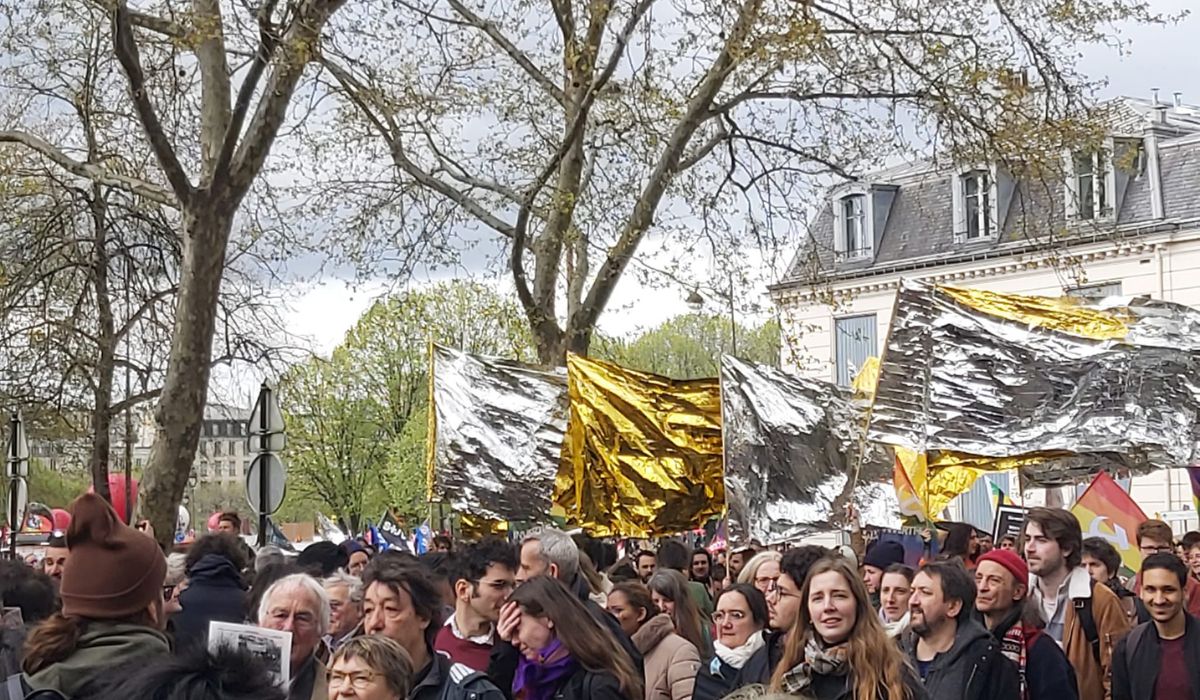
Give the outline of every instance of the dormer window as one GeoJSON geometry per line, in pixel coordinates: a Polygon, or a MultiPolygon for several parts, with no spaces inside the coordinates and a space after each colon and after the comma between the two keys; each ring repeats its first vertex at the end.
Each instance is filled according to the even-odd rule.
{"type": "Polygon", "coordinates": [[[993,165],[960,168],[954,173],[952,181],[954,239],[956,243],[962,244],[996,240],[1004,227],[1005,219],[1015,188],[1015,181],[1006,171],[993,165]]]}
{"type": "Polygon", "coordinates": [[[844,254],[847,259],[855,259],[869,256],[871,249],[871,242],[868,236],[868,229],[866,217],[866,196],[862,194],[847,195],[841,199],[842,217],[842,233],[844,245],[844,254]]]}
{"type": "Polygon", "coordinates": [[[974,170],[962,175],[963,198],[965,210],[966,224],[965,234],[967,240],[972,240],[992,237],[992,225],[990,213],[990,200],[991,179],[988,172],[984,170],[974,170]]]}
{"type": "Polygon", "coordinates": [[[1108,216],[1110,212],[1108,194],[1108,182],[1109,160],[1107,154],[1103,149],[1099,151],[1075,153],[1073,159],[1073,170],[1076,217],[1082,220],[1091,220],[1108,216]]]}

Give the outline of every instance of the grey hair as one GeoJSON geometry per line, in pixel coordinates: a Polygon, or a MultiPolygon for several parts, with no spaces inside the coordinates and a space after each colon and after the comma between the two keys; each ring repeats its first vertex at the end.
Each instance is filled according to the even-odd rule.
{"type": "Polygon", "coordinates": [[[170,554],[166,557],[167,567],[167,571],[164,585],[176,586],[180,584],[186,576],[186,553],[176,552],[170,554]]]}
{"type": "Polygon", "coordinates": [[[267,545],[258,550],[254,561],[255,571],[262,571],[267,567],[276,564],[282,564],[286,562],[286,556],[278,546],[272,545],[267,545]]]}
{"type": "Polygon", "coordinates": [[[526,543],[533,542],[538,543],[538,555],[545,563],[557,565],[558,577],[563,583],[570,583],[580,571],[580,560],[578,548],[570,536],[560,530],[550,527],[542,527],[531,530],[522,541],[522,548],[526,543]]]}
{"type": "Polygon", "coordinates": [[[322,586],[327,589],[344,586],[348,588],[349,596],[351,603],[360,604],[364,601],[364,590],[362,580],[358,577],[339,571],[322,580],[322,586]]]}
{"type": "Polygon", "coordinates": [[[310,593],[318,602],[317,621],[319,635],[326,635],[330,627],[331,609],[331,604],[329,596],[322,584],[314,578],[306,574],[293,574],[281,578],[270,586],[262,597],[257,613],[258,625],[262,625],[268,613],[272,599],[275,595],[295,589],[310,593]]]}

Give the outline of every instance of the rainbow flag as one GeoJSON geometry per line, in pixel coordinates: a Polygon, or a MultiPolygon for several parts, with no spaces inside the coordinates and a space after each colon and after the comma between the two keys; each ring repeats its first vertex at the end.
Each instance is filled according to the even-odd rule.
{"type": "Polygon", "coordinates": [[[1000,505],[1016,505],[1000,487],[995,483],[989,480],[988,481],[991,491],[993,510],[994,512],[1000,505]]]}
{"type": "Polygon", "coordinates": [[[893,481],[901,515],[915,518],[928,523],[931,519],[927,508],[926,501],[917,491],[910,476],[903,463],[901,458],[898,454],[895,459],[893,481]]]}
{"type": "Polygon", "coordinates": [[[1136,529],[1146,518],[1145,514],[1129,495],[1105,471],[1097,474],[1088,487],[1079,497],[1071,510],[1080,523],[1084,538],[1096,536],[1102,537],[1112,543],[1122,556],[1123,565],[1136,573],[1140,568],[1142,558],[1136,542],[1136,529]]]}

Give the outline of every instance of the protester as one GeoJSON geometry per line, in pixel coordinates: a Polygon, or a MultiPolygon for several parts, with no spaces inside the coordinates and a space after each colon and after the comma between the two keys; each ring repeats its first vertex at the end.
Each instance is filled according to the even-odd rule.
{"type": "Polygon", "coordinates": [[[784,655],[785,642],[793,629],[803,602],[801,590],[810,569],[816,562],[829,555],[829,551],[821,546],[804,545],[789,550],[783,554],[780,564],[780,575],[775,585],[766,597],[768,608],[768,629],[764,634],[764,646],[747,661],[740,673],[739,685],[756,684],[767,684],[784,655]]]}
{"type": "Polygon", "coordinates": [[[504,630],[501,634],[517,639],[523,655],[517,669],[512,687],[513,696],[525,700],[636,700],[643,697],[643,687],[638,673],[612,637],[596,625],[577,624],[578,620],[587,618],[588,612],[578,598],[557,579],[543,575],[528,580],[515,590],[511,599],[521,610],[516,625],[504,630]]]}
{"type": "Polygon", "coordinates": [[[1018,546],[1017,537],[1013,535],[1005,535],[1001,537],[998,548],[1003,550],[1016,551],[1018,550],[1018,546]]]}
{"type": "Polygon", "coordinates": [[[677,633],[675,621],[668,615],[659,611],[652,599],[650,589],[643,584],[632,582],[618,583],[609,594],[608,611],[616,618],[644,658],[644,694],[646,700],[691,700],[696,677],[700,664],[699,652],[696,646],[677,633]]]}
{"type": "Polygon", "coordinates": [[[594,562],[586,552],[579,550],[580,576],[587,586],[589,599],[601,608],[605,608],[607,604],[607,594],[611,589],[612,585],[610,581],[596,569],[594,562]]]}
{"type": "MultiPolygon", "coordinates": [[[[1139,549],[1143,558],[1159,553],[1174,553],[1173,534],[1169,525],[1162,520],[1148,520],[1141,523],[1137,530],[1137,541],[1139,549]]],[[[1200,583],[1188,576],[1185,594],[1187,612],[1193,616],[1200,616],[1200,583]]],[[[1132,589],[1135,594],[1140,594],[1140,574],[1135,579],[1132,589]]]]}
{"type": "Polygon", "coordinates": [[[709,590],[710,596],[713,600],[724,590],[727,578],[727,571],[725,565],[720,563],[715,563],[711,570],[709,590]]]}
{"type": "Polygon", "coordinates": [[[328,676],[329,700],[352,698],[359,700],[405,700],[411,691],[414,681],[414,670],[407,651],[393,640],[379,636],[353,638],[338,649],[331,662],[328,676]]]}
{"type": "Polygon", "coordinates": [[[435,652],[434,643],[443,621],[440,596],[429,572],[417,563],[398,556],[379,556],[370,563],[364,573],[364,633],[371,635],[379,635],[396,641],[408,654],[416,671],[413,687],[407,700],[499,700],[505,696],[486,676],[435,652]]]}
{"type": "Polygon", "coordinates": [[[233,535],[218,532],[202,536],[189,548],[185,560],[187,586],[179,593],[177,602],[180,610],[170,617],[176,650],[181,651],[192,645],[206,646],[210,621],[242,623],[248,614],[246,586],[240,572],[249,565],[243,554],[240,541],[233,535]]]}
{"type": "Polygon", "coordinates": [[[352,576],[360,578],[371,558],[371,553],[365,546],[353,540],[348,540],[342,545],[348,556],[348,562],[346,568],[347,572],[352,576]]]}
{"type": "Polygon", "coordinates": [[[978,552],[980,556],[991,551],[995,548],[992,535],[990,534],[984,533],[978,536],[978,552]]]}
{"type": "Polygon", "coordinates": [[[886,635],[879,622],[860,575],[844,558],[827,556],[813,564],[798,596],[800,601],[794,626],[790,633],[781,659],[770,681],[770,689],[813,700],[925,700],[925,692],[900,650],[886,635]]]}
{"type": "Polygon", "coordinates": [[[922,566],[914,578],[910,602],[911,628],[915,638],[905,641],[906,652],[921,678],[929,697],[933,700],[1011,700],[1020,697],[1018,673],[1014,664],[1005,657],[998,644],[981,624],[973,619],[976,589],[970,574],[958,559],[931,561],[922,566]]]}
{"type": "Polygon", "coordinates": [[[909,605],[912,593],[912,583],[915,576],[915,570],[901,562],[888,567],[881,579],[879,617],[888,636],[895,638],[908,631],[910,620],[910,610],[909,605]]]}
{"type": "Polygon", "coordinates": [[[433,552],[449,553],[453,553],[453,541],[448,535],[436,535],[433,539],[433,552]]]}
{"type": "Polygon", "coordinates": [[[756,549],[752,546],[747,545],[735,549],[729,554],[727,564],[728,578],[733,582],[739,581],[740,574],[746,563],[758,553],[756,549]]]}
{"type": "Polygon", "coordinates": [[[1182,559],[1185,565],[1189,568],[1189,573],[1192,579],[1200,582],[1200,531],[1190,531],[1181,538],[1180,543],[1183,549],[1183,555],[1182,559]]]}
{"type": "Polygon", "coordinates": [[[240,536],[242,531],[242,522],[238,513],[230,511],[221,513],[218,520],[217,532],[240,536]]]}
{"type": "Polygon", "coordinates": [[[1157,553],[1146,556],[1140,572],[1142,581],[1141,597],[1153,620],[1138,626],[1117,644],[1112,661],[1112,700],[1181,700],[1200,697],[1200,622],[1185,611],[1185,591],[1189,576],[1186,566],[1173,554],[1157,553]]]}
{"type": "Polygon", "coordinates": [[[891,566],[905,561],[905,553],[903,545],[899,542],[892,540],[881,540],[876,542],[866,550],[863,562],[862,575],[874,609],[879,610],[881,602],[881,585],[884,572],[891,566]]]}
{"type": "Polygon", "coordinates": [[[1068,510],[1037,507],[1027,511],[1024,527],[1025,558],[1030,571],[1031,603],[1037,606],[1046,626],[1044,632],[1054,639],[1064,651],[1076,675],[1080,700],[1103,700],[1107,696],[1109,665],[1113,646],[1129,630],[1130,624],[1115,594],[1105,585],[1096,586],[1082,564],[1082,535],[1078,520],[1068,510]]]}
{"type": "Polygon", "coordinates": [[[656,553],[652,550],[642,550],[637,553],[635,560],[635,567],[642,582],[646,583],[655,570],[657,558],[656,553]]]}
{"type": "Polygon", "coordinates": [[[327,668],[317,656],[322,638],[328,631],[330,622],[330,601],[322,585],[314,578],[306,574],[291,574],[277,581],[265,592],[258,610],[258,623],[262,628],[290,632],[291,642],[289,700],[324,700],[327,695],[327,668]]]}
{"type": "Polygon", "coordinates": [[[650,578],[649,587],[653,602],[658,609],[672,619],[675,631],[696,647],[701,659],[706,661],[711,657],[713,645],[708,621],[700,612],[686,589],[688,581],[678,571],[667,569],[660,569],[650,578]]]}
{"type": "Polygon", "coordinates": [[[1149,621],[1149,614],[1145,607],[1135,594],[1125,587],[1118,575],[1121,564],[1121,555],[1111,543],[1102,537],[1090,537],[1082,540],[1082,556],[1081,563],[1088,572],[1094,582],[1106,585],[1117,597],[1120,605],[1131,625],[1135,625],[1149,621]]]}
{"type": "Polygon", "coordinates": [[[1001,650],[1017,667],[1022,700],[1076,700],[1078,693],[1076,678],[1064,653],[1053,640],[1042,632],[1044,623],[1035,607],[1026,605],[1029,574],[1027,565],[1014,551],[994,550],[980,556],[975,573],[976,593],[976,609],[982,616],[986,627],[1000,644],[1001,650]]]}
{"type": "Polygon", "coordinates": [[[267,665],[256,656],[224,645],[212,653],[203,647],[192,647],[178,655],[156,657],[130,669],[127,673],[117,674],[101,687],[97,697],[127,700],[283,700],[288,696],[279,686],[267,665]]]}
{"type": "Polygon", "coordinates": [[[615,584],[625,582],[632,582],[644,583],[634,567],[626,558],[619,561],[608,571],[608,577],[611,583],[615,584]]]}
{"type": "Polygon", "coordinates": [[[455,606],[455,599],[454,582],[457,565],[452,554],[444,551],[431,551],[419,556],[419,562],[425,569],[433,574],[433,580],[441,598],[443,609],[442,619],[453,613],[455,606]]]}
{"type": "Polygon", "coordinates": [[[332,576],[335,572],[345,569],[349,561],[349,557],[345,550],[331,541],[315,542],[307,547],[297,556],[296,565],[315,578],[322,579],[332,576]]]}
{"type": "Polygon", "coordinates": [[[514,547],[497,538],[487,538],[476,544],[469,545],[459,553],[457,562],[458,568],[454,575],[455,603],[454,611],[436,635],[435,650],[456,662],[476,671],[487,672],[489,657],[496,640],[495,629],[502,607],[515,586],[518,558],[514,547]]]}
{"type": "Polygon", "coordinates": [[[669,540],[661,543],[657,553],[657,566],[659,570],[667,569],[680,573],[686,583],[686,589],[704,620],[710,619],[713,611],[713,601],[707,587],[700,583],[686,579],[691,566],[692,556],[690,551],[680,542],[673,540],[669,540]]]}
{"type": "Polygon", "coordinates": [[[774,586],[780,575],[779,562],[782,554],[774,551],[765,551],[757,554],[746,563],[738,577],[736,582],[751,584],[765,595],[774,586]]]}
{"type": "Polygon", "coordinates": [[[321,581],[330,602],[330,629],[323,639],[325,650],[331,655],[351,640],[361,635],[362,631],[363,603],[363,585],[360,579],[345,573],[339,572],[321,581]]]}
{"type": "Polygon", "coordinates": [[[265,545],[257,550],[254,559],[254,571],[256,573],[271,565],[278,565],[287,563],[287,557],[281,548],[275,545],[265,545]]]}
{"type": "Polygon", "coordinates": [[[717,601],[714,618],[717,628],[717,640],[714,646],[714,656],[710,662],[702,665],[697,676],[693,698],[697,700],[718,700],[738,687],[740,672],[750,658],[764,646],[764,630],[768,621],[768,613],[765,599],[761,592],[749,584],[738,583],[723,591],[717,601]]]}
{"type": "Polygon", "coordinates": [[[44,572],[57,583],[61,582],[64,568],[69,555],[69,550],[65,536],[61,532],[51,535],[42,561],[44,572]]]}
{"type": "Polygon", "coordinates": [[[946,532],[945,540],[942,542],[938,557],[944,559],[959,558],[967,570],[973,570],[979,549],[978,542],[978,532],[971,524],[957,522],[943,522],[938,526],[946,532]]]}
{"type": "Polygon", "coordinates": [[[701,547],[693,550],[691,567],[689,576],[690,580],[700,583],[707,588],[710,587],[710,579],[713,563],[711,553],[706,549],[701,547]]]}
{"type": "Polygon", "coordinates": [[[0,560],[0,599],[6,607],[19,609],[21,619],[18,625],[7,619],[0,631],[0,674],[6,678],[20,673],[24,646],[29,630],[52,615],[56,610],[57,598],[54,582],[44,573],[16,560],[0,560]]]}
{"type": "Polygon", "coordinates": [[[69,698],[84,699],[103,677],[168,654],[170,649],[164,630],[162,586],[166,570],[166,561],[155,540],[123,523],[111,506],[96,494],[86,494],[76,499],[70,507],[72,519],[66,535],[69,551],[62,574],[60,592],[63,609],[32,630],[26,643],[21,684],[25,693],[34,690],[56,691],[69,698]]]}

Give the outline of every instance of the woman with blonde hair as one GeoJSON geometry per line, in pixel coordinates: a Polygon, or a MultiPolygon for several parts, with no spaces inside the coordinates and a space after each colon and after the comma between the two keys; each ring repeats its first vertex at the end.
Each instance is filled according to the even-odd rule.
{"type": "Polygon", "coordinates": [[[817,700],[926,700],[927,695],[916,674],[905,660],[898,646],[887,635],[878,616],[871,607],[869,595],[861,578],[848,562],[840,558],[828,558],[817,562],[810,570],[801,592],[801,605],[797,618],[786,643],[783,656],[771,680],[770,690],[817,700]]]}
{"type": "Polygon", "coordinates": [[[771,591],[779,577],[781,572],[780,563],[782,556],[778,551],[764,551],[757,554],[748,562],[739,575],[737,583],[751,584],[766,596],[771,591]]]}

